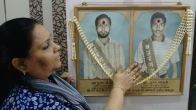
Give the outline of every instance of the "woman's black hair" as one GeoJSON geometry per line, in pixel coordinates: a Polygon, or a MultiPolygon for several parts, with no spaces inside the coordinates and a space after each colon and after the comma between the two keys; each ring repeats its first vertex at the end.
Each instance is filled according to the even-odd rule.
{"type": "Polygon", "coordinates": [[[22,72],[13,67],[12,63],[11,63],[13,58],[26,58],[29,54],[29,50],[31,49],[32,43],[32,33],[34,28],[36,24],[40,24],[35,20],[30,18],[17,18],[8,21],[4,23],[0,26],[0,83],[1,87],[0,94],[0,101],[1,105],[4,99],[9,93],[11,89],[15,86],[19,84],[24,84],[22,80],[23,75],[22,72]]]}

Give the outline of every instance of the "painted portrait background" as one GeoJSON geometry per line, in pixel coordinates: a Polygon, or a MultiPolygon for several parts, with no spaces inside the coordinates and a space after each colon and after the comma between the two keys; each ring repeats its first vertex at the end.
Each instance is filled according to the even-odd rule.
{"type": "MultiPolygon", "coordinates": [[[[111,28],[109,36],[110,37],[112,41],[117,42],[122,45],[125,57],[125,67],[129,66],[128,65],[128,61],[129,45],[129,34],[128,30],[129,24],[127,17],[122,14],[123,13],[117,12],[103,12],[100,11],[96,12],[90,12],[86,14],[85,15],[80,21],[81,26],[85,33],[89,42],[90,42],[98,38],[98,37],[95,26],[95,20],[97,16],[101,14],[105,14],[109,16],[111,19],[111,28]]],[[[83,78],[84,71],[83,70],[84,67],[83,62],[84,46],[82,42],[80,40],[80,77],[83,78]]]]}
{"type": "MultiPolygon", "coordinates": [[[[140,12],[136,18],[135,22],[134,39],[134,51],[135,53],[138,47],[139,42],[147,38],[151,37],[152,34],[150,21],[152,14],[156,12],[160,12],[164,14],[166,18],[166,21],[164,33],[165,37],[167,37],[171,39],[173,39],[175,35],[175,33],[181,21],[181,16],[177,12],[159,11],[150,11],[146,12],[140,12]]],[[[182,58],[182,43],[179,48],[178,48],[180,60],[178,63],[177,68],[178,66],[178,78],[182,77],[181,76],[181,72],[182,58]]],[[[171,77],[173,71],[170,64],[170,67],[168,71],[169,77],[171,77]]]]}

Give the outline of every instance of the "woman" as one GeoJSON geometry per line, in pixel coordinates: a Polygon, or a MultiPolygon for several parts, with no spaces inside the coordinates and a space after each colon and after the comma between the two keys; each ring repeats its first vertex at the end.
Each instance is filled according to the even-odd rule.
{"type": "MultiPolygon", "coordinates": [[[[82,96],[69,84],[56,75],[54,71],[61,66],[60,57],[60,52],[59,54],[60,47],[56,44],[53,41],[52,35],[40,24],[36,21],[32,19],[26,18],[18,18],[6,22],[0,26],[0,38],[1,36],[0,45],[0,77],[1,91],[0,95],[1,99],[1,110],[9,109],[7,110],[16,109],[28,110],[31,109],[46,109],[75,110],[91,110],[87,103],[84,97],[82,96]]],[[[114,76],[114,82],[110,97],[104,108],[106,110],[118,110],[122,109],[123,101],[123,97],[126,90],[141,77],[139,75],[140,69],[137,65],[132,65],[128,71],[122,71],[118,73],[114,76]]]]}

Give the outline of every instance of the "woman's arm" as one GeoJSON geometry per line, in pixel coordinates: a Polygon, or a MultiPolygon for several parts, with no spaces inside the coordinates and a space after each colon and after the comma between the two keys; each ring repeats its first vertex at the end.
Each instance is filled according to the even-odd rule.
{"type": "Polygon", "coordinates": [[[130,66],[130,68],[125,71],[121,71],[114,75],[113,82],[113,87],[109,98],[103,109],[104,110],[121,110],[123,109],[124,95],[127,90],[132,86],[133,86],[133,84],[139,80],[141,76],[140,76],[139,72],[140,74],[140,67],[138,65],[134,64],[130,66]]]}
{"type": "Polygon", "coordinates": [[[113,88],[111,92],[110,96],[106,104],[107,105],[105,105],[103,110],[122,110],[123,109],[122,105],[123,107],[124,97],[124,91],[120,88],[113,88]]]}

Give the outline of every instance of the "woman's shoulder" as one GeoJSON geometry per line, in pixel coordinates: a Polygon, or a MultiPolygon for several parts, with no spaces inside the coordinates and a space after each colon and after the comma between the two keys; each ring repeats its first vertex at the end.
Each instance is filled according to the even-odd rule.
{"type": "Polygon", "coordinates": [[[54,94],[43,92],[32,90],[24,86],[17,86],[11,91],[9,95],[4,101],[1,109],[3,110],[14,109],[24,109],[22,110],[31,109],[47,109],[51,108],[56,109],[60,109],[62,110],[68,108],[65,106],[70,104],[65,100],[62,98],[55,96],[54,94]]]}

